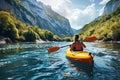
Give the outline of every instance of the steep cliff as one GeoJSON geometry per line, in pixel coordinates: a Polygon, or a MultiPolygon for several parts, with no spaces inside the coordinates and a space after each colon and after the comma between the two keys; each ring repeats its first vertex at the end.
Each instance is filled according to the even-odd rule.
{"type": "Polygon", "coordinates": [[[104,9],[103,15],[111,13],[113,10],[117,9],[120,5],[120,0],[110,0],[106,5],[104,9]]]}
{"type": "Polygon", "coordinates": [[[68,19],[67,19],[55,12],[49,7],[51,6],[45,6],[43,3],[39,2],[35,1],[37,0],[1,0],[0,3],[0,10],[3,10],[8,11],[14,15],[15,17],[29,25],[33,25],[34,26],[36,25],[43,29],[46,29],[51,31],[55,34],[62,37],[67,36],[71,36],[73,35],[73,31],[72,30],[69,22],[68,19]]]}
{"type": "Polygon", "coordinates": [[[85,25],[79,34],[80,34],[81,38],[84,39],[91,36],[95,36],[99,39],[101,39],[105,41],[111,41],[109,40],[115,41],[119,41],[120,39],[120,5],[118,8],[111,13],[103,16],[98,20],[95,20],[90,23],[85,25]]]}

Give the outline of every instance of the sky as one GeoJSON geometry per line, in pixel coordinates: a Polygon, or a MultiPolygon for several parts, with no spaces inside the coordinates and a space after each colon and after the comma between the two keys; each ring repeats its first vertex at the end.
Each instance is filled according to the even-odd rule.
{"type": "Polygon", "coordinates": [[[36,1],[40,1],[46,5],[52,6],[51,7],[54,11],[67,18],[68,19],[69,19],[70,24],[72,28],[77,29],[81,29],[84,25],[89,23],[96,18],[101,15],[102,15],[105,5],[108,1],[111,1],[109,0],[38,0],[36,1]]]}

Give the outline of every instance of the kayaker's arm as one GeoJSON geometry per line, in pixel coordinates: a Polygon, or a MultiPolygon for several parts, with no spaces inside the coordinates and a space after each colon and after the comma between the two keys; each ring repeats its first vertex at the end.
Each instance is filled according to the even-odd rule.
{"type": "MultiPolygon", "coordinates": [[[[48,47],[48,52],[51,53],[56,51],[60,49],[61,48],[69,46],[71,46],[71,44],[63,46],[59,47],[57,46],[49,48],[48,47]]],[[[93,42],[98,39],[94,36],[92,37],[86,38],[85,42],[93,42]]],[[[86,47],[85,44],[84,47],[86,47]]]]}

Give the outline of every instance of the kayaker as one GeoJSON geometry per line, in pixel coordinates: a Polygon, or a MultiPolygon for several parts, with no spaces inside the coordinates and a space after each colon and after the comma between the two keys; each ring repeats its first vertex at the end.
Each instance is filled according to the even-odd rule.
{"type": "Polygon", "coordinates": [[[81,41],[79,41],[79,35],[75,35],[74,37],[74,41],[70,46],[70,50],[73,51],[71,50],[76,51],[83,51],[83,47],[84,49],[86,47],[84,43],[81,41]]]}

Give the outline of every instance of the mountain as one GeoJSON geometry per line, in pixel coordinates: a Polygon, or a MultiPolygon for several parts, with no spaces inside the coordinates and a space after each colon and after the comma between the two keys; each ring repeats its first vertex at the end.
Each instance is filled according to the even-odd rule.
{"type": "Polygon", "coordinates": [[[27,25],[23,22],[22,22],[14,17],[10,12],[4,11],[0,11],[0,43],[3,42],[9,42],[7,43],[16,42],[36,42],[38,40],[42,40],[40,39],[47,41],[45,40],[49,41],[47,40],[51,41],[55,41],[58,40],[56,41],[62,40],[61,38],[55,35],[51,32],[50,31],[41,29],[37,26],[31,26],[27,25]]]}
{"type": "Polygon", "coordinates": [[[119,41],[120,39],[120,5],[118,8],[110,13],[103,16],[98,20],[95,20],[90,23],[85,25],[79,34],[80,35],[82,39],[84,39],[91,36],[96,36],[98,39],[106,41],[111,41],[109,40],[115,41],[119,41]]]}
{"type": "Polygon", "coordinates": [[[81,30],[82,29],[77,29],[79,30],[72,28],[74,34],[78,34],[81,30]]]}
{"type": "Polygon", "coordinates": [[[110,0],[106,5],[104,9],[104,11],[102,15],[108,14],[112,12],[113,10],[117,9],[120,5],[120,0],[110,0]]]}
{"type": "Polygon", "coordinates": [[[4,10],[9,12],[13,14],[16,18],[23,22],[27,24],[27,25],[38,26],[42,29],[50,30],[51,31],[55,34],[62,37],[65,36],[73,36],[73,32],[70,25],[69,20],[60,15],[52,10],[50,6],[47,6],[40,2],[38,2],[35,0],[1,0],[0,3],[0,10],[4,10]]]}
{"type": "Polygon", "coordinates": [[[99,20],[102,16],[97,16],[99,17],[95,18],[95,20],[99,20]]]}
{"type": "Polygon", "coordinates": [[[96,18],[94,19],[97,20],[98,20],[103,16],[110,13],[116,9],[120,6],[120,0],[111,0],[105,5],[104,10],[101,16],[99,16],[96,18]]]}

